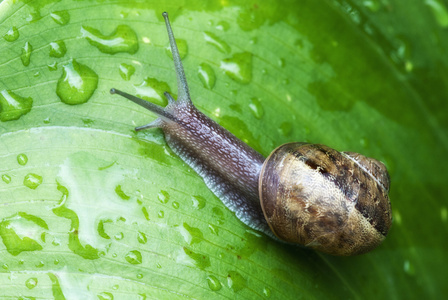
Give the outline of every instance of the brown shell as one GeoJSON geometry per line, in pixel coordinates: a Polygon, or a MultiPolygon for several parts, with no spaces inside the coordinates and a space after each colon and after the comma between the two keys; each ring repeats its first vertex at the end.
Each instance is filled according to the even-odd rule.
{"type": "Polygon", "coordinates": [[[266,160],[261,171],[259,186],[260,200],[266,220],[274,234],[282,240],[292,243],[297,243],[333,255],[354,255],[367,252],[378,246],[384,239],[391,225],[391,205],[388,197],[389,183],[389,176],[384,165],[379,161],[351,152],[339,152],[324,145],[299,143],[292,143],[279,146],[266,160]]]}

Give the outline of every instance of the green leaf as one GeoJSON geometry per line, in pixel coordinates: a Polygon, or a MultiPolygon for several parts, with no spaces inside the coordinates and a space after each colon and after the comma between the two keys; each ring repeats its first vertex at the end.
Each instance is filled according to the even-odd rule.
{"type": "Polygon", "coordinates": [[[447,292],[448,211],[446,181],[448,138],[448,2],[444,0],[387,0],[313,1],[309,0],[227,1],[135,1],[5,0],[0,3],[0,145],[0,210],[1,296],[8,298],[104,299],[257,298],[288,299],[338,298],[377,299],[442,298],[447,292]],[[176,38],[181,42],[183,61],[193,100],[197,107],[264,155],[287,141],[305,141],[326,144],[339,150],[354,151],[384,161],[390,172],[394,223],[385,242],[373,252],[358,257],[333,257],[280,243],[246,227],[206,187],[202,179],[169,149],[160,130],[148,130],[137,133],[132,129],[156,119],[153,114],[108,92],[112,86],[163,104],[160,91],[177,89],[162,12],[169,11],[176,38]]]}

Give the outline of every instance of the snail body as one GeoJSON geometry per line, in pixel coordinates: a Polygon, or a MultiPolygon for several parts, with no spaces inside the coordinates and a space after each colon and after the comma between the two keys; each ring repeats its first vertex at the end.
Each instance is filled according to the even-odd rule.
{"type": "Polygon", "coordinates": [[[135,129],[140,130],[157,127],[163,130],[167,143],[173,151],[197,172],[204,180],[206,184],[240,220],[249,226],[270,236],[287,242],[301,245],[334,255],[354,255],[364,253],[373,249],[383,241],[391,224],[391,208],[388,196],[389,186],[389,178],[385,165],[374,159],[350,152],[340,152],[323,145],[303,143],[289,143],[276,148],[267,159],[197,109],[192,103],[182,64],[167,13],[163,13],[170,41],[177,76],[178,90],[178,98],[176,102],[169,93],[165,92],[169,104],[164,108],[118,90],[111,88],[111,94],[118,94],[156,113],[159,117],[151,123],[135,129]]]}

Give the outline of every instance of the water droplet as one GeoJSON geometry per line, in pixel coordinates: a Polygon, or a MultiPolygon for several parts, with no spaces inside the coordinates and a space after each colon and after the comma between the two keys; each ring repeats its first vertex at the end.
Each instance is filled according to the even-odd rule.
{"type": "Polygon", "coordinates": [[[219,231],[218,227],[211,224],[209,224],[208,227],[209,228],[211,233],[215,235],[218,235],[219,231]]]}
{"type": "Polygon", "coordinates": [[[6,41],[11,42],[12,42],[18,39],[19,37],[19,33],[18,29],[14,26],[8,30],[3,37],[6,41]]]}
{"type": "Polygon", "coordinates": [[[214,216],[217,220],[218,224],[222,225],[223,223],[224,225],[224,214],[220,208],[218,207],[214,207],[212,210],[212,212],[214,216]]]}
{"type": "Polygon", "coordinates": [[[97,295],[98,299],[101,300],[112,300],[114,299],[113,294],[112,294],[108,292],[103,292],[98,294],[97,295]]]}
{"type": "Polygon", "coordinates": [[[227,278],[227,283],[229,288],[230,288],[235,292],[237,292],[241,290],[246,287],[247,287],[247,280],[239,273],[235,271],[229,271],[227,278]]]}
{"type": "Polygon", "coordinates": [[[292,132],[292,128],[293,128],[291,123],[289,122],[284,122],[279,126],[278,130],[280,133],[281,134],[286,137],[290,136],[292,132]]]}
{"type": "Polygon", "coordinates": [[[62,102],[71,105],[81,104],[87,102],[93,94],[97,87],[98,83],[98,75],[91,69],[85,65],[78,62],[72,58],[71,62],[63,66],[64,69],[62,75],[58,81],[56,92],[62,102]]]}
{"type": "Polygon", "coordinates": [[[25,283],[25,284],[28,289],[32,289],[37,286],[38,282],[37,278],[29,278],[25,283]]]}
{"type": "Polygon", "coordinates": [[[144,233],[139,231],[138,234],[137,238],[138,242],[142,244],[146,244],[147,242],[147,237],[144,233]]]}
{"type": "Polygon", "coordinates": [[[264,287],[263,292],[264,296],[269,298],[271,295],[271,291],[268,287],[264,287]]]}
{"type": "Polygon", "coordinates": [[[250,111],[251,111],[255,118],[260,119],[262,118],[264,114],[264,110],[262,105],[260,99],[253,97],[250,102],[249,107],[250,111]]]}
{"type": "Polygon", "coordinates": [[[231,49],[229,45],[217,36],[211,32],[205,31],[204,34],[204,38],[207,43],[214,46],[215,47],[221,52],[224,53],[230,53],[231,49]]]}
{"type": "Polygon", "coordinates": [[[5,174],[2,175],[2,180],[7,184],[9,184],[11,181],[11,177],[9,175],[5,174]]]}
{"type": "Polygon", "coordinates": [[[57,69],[57,63],[55,62],[52,63],[47,65],[47,66],[50,72],[51,71],[56,71],[57,69]]]}
{"type": "Polygon", "coordinates": [[[69,13],[65,10],[60,10],[62,11],[55,11],[50,14],[50,15],[54,21],[55,22],[60,25],[65,25],[70,22],[70,17],[69,13]]]}
{"type": "MultiPolygon", "coordinates": [[[[182,39],[176,39],[176,41],[179,53],[181,59],[184,59],[188,53],[188,46],[186,41],[182,39]]],[[[172,58],[171,49],[169,44],[168,44],[165,49],[166,49],[166,54],[171,58],[172,58]]]]}
{"type": "Polygon", "coordinates": [[[118,240],[122,240],[124,238],[124,234],[121,232],[118,233],[114,235],[114,239],[118,241],[118,240]]]}
{"type": "Polygon", "coordinates": [[[160,263],[157,263],[156,267],[159,269],[163,268],[162,267],[160,263]]]}
{"type": "Polygon", "coordinates": [[[145,219],[149,221],[150,220],[149,215],[149,214],[146,207],[142,207],[142,212],[145,218],[145,219]]]}
{"type": "Polygon", "coordinates": [[[429,6],[438,24],[443,28],[444,28],[448,27],[448,10],[445,6],[443,2],[439,0],[425,0],[424,3],[428,6],[429,6]]]}
{"type": "Polygon", "coordinates": [[[23,65],[26,66],[28,66],[30,63],[30,59],[33,49],[32,45],[28,42],[27,41],[22,49],[22,52],[20,57],[23,65]]]}
{"type": "Polygon", "coordinates": [[[167,83],[158,80],[154,78],[147,77],[140,85],[135,86],[136,94],[139,97],[143,99],[154,103],[160,106],[166,106],[168,103],[166,99],[163,95],[165,91],[169,92],[172,96],[171,90],[167,83]]]}
{"type": "Polygon", "coordinates": [[[28,157],[26,156],[27,155],[22,153],[18,155],[17,158],[17,162],[21,165],[23,166],[27,164],[28,160],[28,157]]]}
{"type": "Polygon", "coordinates": [[[135,54],[138,51],[139,47],[137,36],[135,32],[127,25],[120,25],[109,35],[104,35],[98,30],[91,27],[86,26],[82,26],[81,29],[82,37],[86,38],[91,45],[96,47],[100,51],[104,53],[110,54],[114,54],[122,52],[126,52],[131,54],[135,54]]]}
{"type": "Polygon", "coordinates": [[[208,89],[212,89],[215,85],[216,81],[216,78],[215,73],[212,67],[206,63],[201,63],[198,69],[198,76],[202,83],[204,87],[208,89]]]}
{"type": "Polygon", "coordinates": [[[40,11],[36,10],[35,11],[31,11],[26,18],[26,21],[30,23],[36,22],[37,21],[41,19],[42,17],[40,13],[40,11]]]}
{"type": "Polygon", "coordinates": [[[364,0],[363,3],[363,5],[369,9],[369,10],[373,12],[377,12],[380,9],[381,5],[378,0],[364,0]]]}
{"type": "Polygon", "coordinates": [[[442,207],[440,213],[441,219],[443,222],[447,222],[448,218],[448,209],[446,207],[442,207]]]}
{"type": "Polygon", "coordinates": [[[57,259],[55,259],[53,263],[55,264],[53,265],[58,265],[60,261],[57,259]]]}
{"type": "Polygon", "coordinates": [[[206,278],[208,286],[212,291],[219,291],[222,287],[222,285],[220,281],[213,275],[210,275],[206,278]]]}
{"type": "Polygon", "coordinates": [[[406,260],[403,267],[406,274],[407,273],[409,275],[415,275],[415,269],[414,267],[409,260],[406,260]]]}
{"type": "Polygon", "coordinates": [[[184,260],[186,258],[178,258],[179,260],[178,262],[189,264],[192,262],[194,265],[202,270],[211,265],[209,257],[203,254],[195,252],[185,247],[183,247],[184,252],[191,261],[191,262],[184,260]]]}
{"type": "Polygon", "coordinates": [[[63,40],[61,40],[54,42],[50,43],[50,54],[49,52],[50,57],[60,58],[64,56],[65,55],[67,51],[65,43],[63,40]]]}
{"type": "Polygon", "coordinates": [[[170,196],[167,191],[161,190],[159,194],[158,195],[158,200],[163,204],[165,204],[169,201],[170,197],[170,196]]]}
{"type": "Polygon", "coordinates": [[[228,22],[224,21],[219,21],[217,24],[216,29],[224,31],[226,31],[230,28],[230,24],[228,22]]]}
{"type": "Polygon", "coordinates": [[[369,146],[369,139],[367,138],[361,138],[360,141],[361,146],[365,148],[368,148],[369,146]]]}
{"type": "Polygon", "coordinates": [[[172,206],[174,209],[178,209],[180,205],[179,204],[177,201],[173,201],[172,206]]]}
{"type": "Polygon", "coordinates": [[[285,60],[282,58],[281,57],[278,61],[278,66],[280,67],[284,67],[285,65],[285,60]]]}
{"type": "Polygon", "coordinates": [[[132,250],[126,254],[125,259],[131,264],[141,264],[142,262],[142,256],[140,252],[136,250],[132,250]]]}
{"type": "Polygon", "coordinates": [[[32,173],[28,173],[24,178],[23,184],[29,188],[32,189],[36,189],[42,182],[42,177],[39,175],[32,173]]]}
{"type": "Polygon", "coordinates": [[[131,197],[127,195],[122,189],[121,185],[117,185],[115,189],[116,194],[122,199],[125,200],[129,200],[130,198],[131,197]]]}
{"type": "Polygon", "coordinates": [[[193,208],[198,209],[198,210],[204,208],[206,204],[206,199],[204,197],[197,195],[193,196],[192,195],[191,201],[192,199],[192,204],[193,208]]]}
{"type": "Polygon", "coordinates": [[[201,230],[195,227],[192,227],[186,223],[183,223],[183,227],[179,227],[179,231],[183,237],[186,243],[190,244],[191,245],[203,241],[203,234],[201,230]]]}
{"type": "Polygon", "coordinates": [[[4,270],[8,270],[9,268],[9,267],[6,263],[2,265],[2,267],[4,270]]]}
{"type": "Polygon", "coordinates": [[[131,76],[133,75],[135,71],[135,67],[131,65],[123,63],[119,65],[119,73],[122,78],[127,81],[130,80],[131,76]]]}
{"type": "Polygon", "coordinates": [[[0,120],[4,122],[12,120],[16,120],[29,112],[30,112],[32,106],[33,100],[31,97],[24,98],[12,92],[13,91],[2,90],[0,93],[0,120]]]}
{"type": "Polygon", "coordinates": [[[158,218],[164,218],[164,211],[159,211],[158,214],[158,218]]]}
{"type": "Polygon", "coordinates": [[[225,74],[234,80],[238,82],[243,84],[247,84],[251,81],[252,77],[252,54],[247,52],[243,52],[245,53],[240,53],[234,54],[234,56],[230,58],[225,59],[221,61],[220,68],[225,71],[225,74]]]}

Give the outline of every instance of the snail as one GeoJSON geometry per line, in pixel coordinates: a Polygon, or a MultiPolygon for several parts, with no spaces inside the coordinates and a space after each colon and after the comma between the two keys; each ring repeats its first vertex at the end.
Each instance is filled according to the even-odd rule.
{"type": "Polygon", "coordinates": [[[178,97],[177,101],[167,92],[163,93],[169,102],[165,108],[113,88],[110,94],[118,94],[144,107],[159,116],[156,120],[146,125],[135,128],[136,131],[151,128],[162,128],[166,141],[170,148],[203,178],[206,184],[239,219],[247,225],[272,237],[290,243],[297,244],[332,255],[348,256],[365,253],[375,248],[385,239],[392,222],[391,207],[388,195],[390,180],[385,165],[379,161],[354,152],[340,152],[324,145],[305,143],[287,143],[275,149],[267,159],[197,109],[192,103],[184,71],[167,13],[163,12],[168,33],[175,69],[177,75],[178,97]]]}

